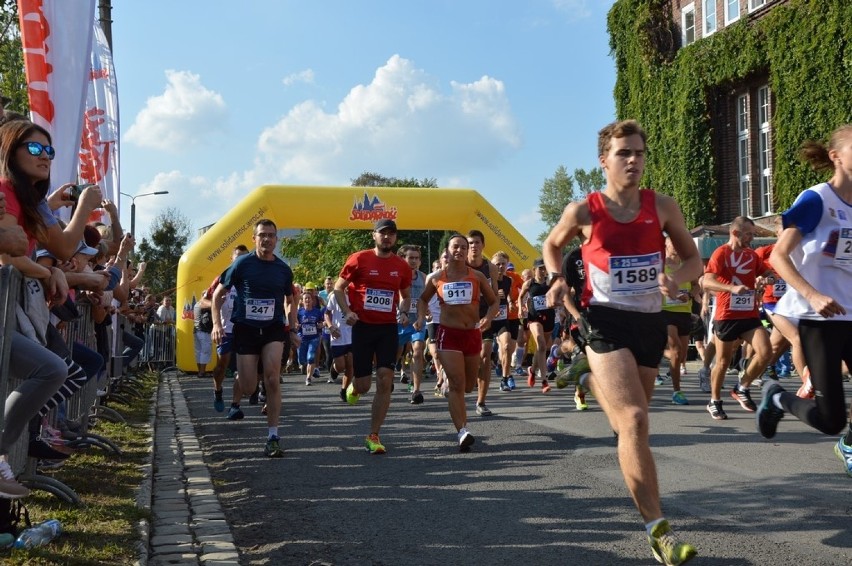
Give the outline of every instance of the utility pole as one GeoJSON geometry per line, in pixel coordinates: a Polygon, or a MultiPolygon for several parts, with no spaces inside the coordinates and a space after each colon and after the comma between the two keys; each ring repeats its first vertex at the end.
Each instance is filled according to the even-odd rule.
{"type": "Polygon", "coordinates": [[[111,16],[111,0],[99,0],[98,4],[99,14],[99,22],[104,32],[110,51],[113,52],[113,46],[111,28],[112,21],[111,16]]]}

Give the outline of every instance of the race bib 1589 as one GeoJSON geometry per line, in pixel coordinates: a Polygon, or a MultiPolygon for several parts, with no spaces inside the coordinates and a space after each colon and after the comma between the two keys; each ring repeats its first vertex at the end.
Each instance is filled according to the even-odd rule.
{"type": "Polygon", "coordinates": [[[658,288],[657,276],[661,271],[661,255],[658,251],[651,254],[632,256],[609,257],[609,269],[611,288],[611,294],[621,296],[631,296],[648,294],[657,292],[658,288]]]}

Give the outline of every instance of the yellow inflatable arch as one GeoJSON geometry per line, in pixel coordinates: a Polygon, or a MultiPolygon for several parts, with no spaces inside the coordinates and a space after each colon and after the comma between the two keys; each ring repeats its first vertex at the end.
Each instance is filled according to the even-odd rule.
{"type": "Polygon", "coordinates": [[[499,250],[506,251],[519,270],[530,267],[538,252],[502,215],[473,189],[422,188],[277,186],[265,185],[254,190],[196,241],[182,256],[178,266],[176,305],[184,310],[177,323],[177,366],[184,371],[196,370],[193,339],[193,305],[207,287],[230,263],[231,250],[240,243],[251,249],[254,224],[262,218],[272,219],[279,229],[370,229],[378,219],[387,218],[395,220],[400,230],[456,230],[463,233],[473,229],[481,230],[485,236],[485,253],[487,257],[499,250]]]}

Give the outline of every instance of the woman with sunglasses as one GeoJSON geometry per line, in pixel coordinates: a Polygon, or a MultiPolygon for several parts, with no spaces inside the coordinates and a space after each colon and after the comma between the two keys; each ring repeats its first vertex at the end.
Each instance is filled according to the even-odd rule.
{"type": "MultiPolygon", "coordinates": [[[[61,270],[37,265],[30,258],[38,242],[60,260],[70,259],[82,239],[86,219],[101,199],[99,188],[89,189],[81,195],[73,218],[64,231],[53,216],[46,197],[50,184],[50,165],[55,152],[50,143],[50,136],[44,129],[27,121],[17,120],[0,125],[0,189],[6,200],[6,211],[0,220],[0,227],[21,226],[28,236],[28,255],[21,257],[0,256],[0,263],[14,266],[25,275],[43,281],[45,298],[54,303],[64,302],[69,287],[61,270]]],[[[68,376],[68,368],[64,360],[34,340],[16,331],[11,337],[10,371],[12,383],[19,384],[5,400],[5,417],[0,443],[0,497],[19,498],[28,496],[29,490],[17,482],[6,459],[8,452],[27,427],[28,423],[63,384],[68,376]]],[[[66,189],[64,186],[52,200],[55,207],[61,206],[66,189]]]]}

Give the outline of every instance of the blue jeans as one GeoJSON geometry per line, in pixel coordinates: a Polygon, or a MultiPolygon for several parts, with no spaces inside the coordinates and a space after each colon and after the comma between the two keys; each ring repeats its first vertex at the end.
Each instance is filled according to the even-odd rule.
{"type": "Polygon", "coordinates": [[[126,370],[130,363],[138,356],[145,344],[144,340],[129,332],[125,331],[122,334],[122,338],[124,346],[123,354],[123,369],[126,370]]]}
{"type": "Polygon", "coordinates": [[[37,415],[42,406],[60,389],[68,375],[68,369],[64,360],[38,343],[17,332],[12,335],[9,376],[10,386],[14,388],[5,401],[5,415],[4,426],[0,440],[0,455],[5,455],[26,429],[29,421],[37,415]]]}

